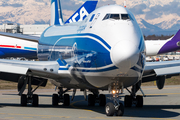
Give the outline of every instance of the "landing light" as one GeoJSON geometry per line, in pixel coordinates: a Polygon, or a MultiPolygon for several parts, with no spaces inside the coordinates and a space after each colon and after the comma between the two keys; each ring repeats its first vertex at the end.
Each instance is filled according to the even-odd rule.
{"type": "Polygon", "coordinates": [[[118,94],[120,92],[117,90],[112,90],[112,94],[118,94]]]}

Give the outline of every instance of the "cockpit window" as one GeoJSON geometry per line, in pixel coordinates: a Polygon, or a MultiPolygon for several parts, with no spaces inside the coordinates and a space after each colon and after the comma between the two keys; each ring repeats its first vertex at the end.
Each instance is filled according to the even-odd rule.
{"type": "Polygon", "coordinates": [[[130,18],[128,14],[121,14],[121,19],[124,20],[128,20],[129,19],[130,21],[130,18]]]}
{"type": "Polygon", "coordinates": [[[124,20],[133,20],[131,16],[128,14],[106,14],[104,18],[102,19],[104,20],[108,19],[121,20],[119,19],[124,20]]]}
{"type": "Polygon", "coordinates": [[[106,14],[106,16],[102,19],[104,20],[109,19],[110,14],[106,14]]]}
{"type": "Polygon", "coordinates": [[[119,14],[111,14],[110,17],[112,19],[119,20],[120,19],[119,14]]]}
{"type": "Polygon", "coordinates": [[[113,19],[118,20],[120,19],[120,15],[118,14],[106,14],[106,15],[103,20],[109,19],[113,19]]]}

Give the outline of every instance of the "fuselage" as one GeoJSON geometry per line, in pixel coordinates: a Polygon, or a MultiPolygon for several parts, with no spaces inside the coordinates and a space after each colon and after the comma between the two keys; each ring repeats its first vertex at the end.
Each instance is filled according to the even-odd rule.
{"type": "Polygon", "coordinates": [[[123,7],[116,5],[109,5],[97,9],[89,15],[86,19],[81,22],[67,24],[63,26],[52,26],[46,29],[42,35],[39,42],[38,51],[38,56],[39,60],[50,61],[57,60],[61,64],[59,70],[59,74],[61,70],[65,70],[72,75],[67,79],[67,83],[60,79],[54,81],[64,84],[64,86],[69,87],[87,88],[91,89],[96,88],[103,89],[107,89],[108,85],[116,81],[123,87],[128,87],[137,82],[141,79],[145,63],[145,46],[143,36],[135,18],[131,12],[127,9],[123,7]],[[63,65],[68,67],[61,67],[62,63],[63,65]]]}
{"type": "Polygon", "coordinates": [[[39,41],[33,40],[32,39],[34,39],[35,37],[29,36],[25,36],[24,34],[23,38],[18,37],[18,34],[6,33],[2,33],[1,31],[0,36],[0,58],[13,57],[24,57],[28,59],[37,59],[37,52],[38,42],[39,41]],[[32,38],[31,40],[31,38],[32,37],[32,38]]]}

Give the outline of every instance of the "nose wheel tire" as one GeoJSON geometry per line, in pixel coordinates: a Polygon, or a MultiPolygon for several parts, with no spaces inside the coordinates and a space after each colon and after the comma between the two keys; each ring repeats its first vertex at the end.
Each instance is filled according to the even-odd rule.
{"type": "Polygon", "coordinates": [[[107,116],[113,116],[115,112],[115,108],[113,103],[107,103],[105,107],[105,111],[107,116]]]}
{"type": "Polygon", "coordinates": [[[120,105],[117,111],[116,112],[116,116],[123,116],[124,112],[124,106],[121,102],[120,105]]]}

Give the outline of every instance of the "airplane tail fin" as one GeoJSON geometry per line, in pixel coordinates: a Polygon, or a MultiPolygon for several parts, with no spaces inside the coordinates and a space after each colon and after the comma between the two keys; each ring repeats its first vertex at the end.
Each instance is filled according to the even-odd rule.
{"type": "Polygon", "coordinates": [[[70,23],[84,20],[91,12],[95,10],[96,6],[98,1],[87,1],[72,15],[65,23],[65,24],[68,23],[70,23]]]}
{"type": "Polygon", "coordinates": [[[164,53],[176,51],[180,49],[180,30],[179,30],[174,37],[173,37],[164,44],[161,49],[160,49],[158,54],[163,54],[164,53]]]}
{"type": "Polygon", "coordinates": [[[61,5],[60,0],[51,0],[51,25],[63,25],[63,19],[61,5]]]}

